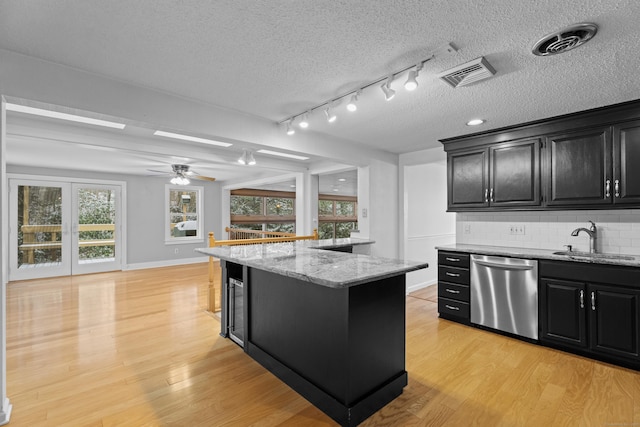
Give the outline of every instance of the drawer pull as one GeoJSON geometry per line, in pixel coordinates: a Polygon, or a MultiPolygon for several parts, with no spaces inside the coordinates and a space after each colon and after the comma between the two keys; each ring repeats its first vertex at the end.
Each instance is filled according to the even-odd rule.
{"type": "Polygon", "coordinates": [[[446,272],[444,273],[448,276],[455,277],[460,277],[460,274],[458,273],[454,273],[446,272]]]}
{"type": "Polygon", "coordinates": [[[460,292],[459,290],[455,290],[447,288],[446,287],[445,291],[453,294],[459,294],[460,292]]]}
{"type": "Polygon", "coordinates": [[[452,262],[460,262],[460,259],[458,258],[454,258],[446,257],[446,260],[452,262]]]}
{"type": "Polygon", "coordinates": [[[453,306],[447,305],[445,305],[446,308],[452,310],[459,311],[460,309],[461,308],[453,306]]]}

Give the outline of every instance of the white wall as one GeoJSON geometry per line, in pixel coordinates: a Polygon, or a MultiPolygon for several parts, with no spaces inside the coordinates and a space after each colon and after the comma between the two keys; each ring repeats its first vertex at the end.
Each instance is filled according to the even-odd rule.
{"type": "Polygon", "coordinates": [[[429,268],[407,274],[407,292],[437,283],[437,255],[436,246],[455,243],[456,221],[455,214],[446,212],[447,198],[446,165],[446,156],[441,148],[418,152],[400,155],[401,179],[401,199],[402,213],[400,221],[403,239],[401,257],[410,260],[425,261],[429,263],[429,268]]]}
{"type": "Polygon", "coordinates": [[[220,200],[221,200],[220,183],[203,181],[195,183],[204,187],[204,228],[205,235],[202,242],[176,245],[166,245],[164,232],[165,228],[165,185],[168,179],[155,177],[129,176],[50,169],[16,167],[8,166],[8,173],[74,178],[114,180],[125,181],[127,186],[127,212],[123,212],[127,222],[127,234],[126,238],[127,252],[127,259],[123,261],[123,269],[130,269],[169,265],[199,261],[205,262],[207,258],[193,251],[195,248],[208,246],[206,234],[210,231],[222,236],[220,200]],[[180,253],[174,253],[177,247],[180,253]]]}
{"type": "Polygon", "coordinates": [[[582,233],[578,236],[572,238],[571,231],[579,227],[588,228],[590,219],[596,223],[598,230],[598,248],[600,252],[640,255],[640,209],[624,209],[616,210],[566,211],[490,212],[461,213],[457,214],[457,243],[562,250],[564,245],[571,244],[576,250],[589,251],[589,240],[586,234],[582,233]],[[510,234],[510,226],[524,226],[525,235],[510,234]]]}

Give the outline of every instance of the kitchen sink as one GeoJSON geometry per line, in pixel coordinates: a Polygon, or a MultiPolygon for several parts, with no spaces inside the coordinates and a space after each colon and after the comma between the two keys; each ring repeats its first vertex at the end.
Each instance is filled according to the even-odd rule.
{"type": "Polygon", "coordinates": [[[632,256],[613,254],[598,253],[594,253],[575,251],[558,251],[552,253],[555,255],[560,255],[575,258],[600,259],[623,260],[635,260],[637,257],[632,256]]]}

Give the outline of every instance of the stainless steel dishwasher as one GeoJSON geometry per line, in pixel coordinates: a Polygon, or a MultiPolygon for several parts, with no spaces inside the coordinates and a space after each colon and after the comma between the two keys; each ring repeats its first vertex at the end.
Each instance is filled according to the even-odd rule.
{"type": "Polygon", "coordinates": [[[538,339],[538,286],[537,282],[538,270],[537,261],[524,259],[479,255],[472,255],[470,269],[470,318],[472,323],[488,327],[533,339],[538,339]]]}

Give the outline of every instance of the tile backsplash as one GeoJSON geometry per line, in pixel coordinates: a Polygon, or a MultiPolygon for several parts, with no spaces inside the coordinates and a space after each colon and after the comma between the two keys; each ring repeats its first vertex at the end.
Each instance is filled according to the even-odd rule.
{"type": "Polygon", "coordinates": [[[563,245],[572,245],[574,250],[589,251],[589,238],[585,232],[575,237],[570,235],[573,230],[580,227],[589,228],[589,220],[595,221],[598,231],[597,251],[601,252],[640,255],[640,209],[621,209],[619,210],[551,211],[504,212],[489,212],[457,213],[456,218],[456,242],[460,243],[559,250],[565,249],[563,245]]]}

